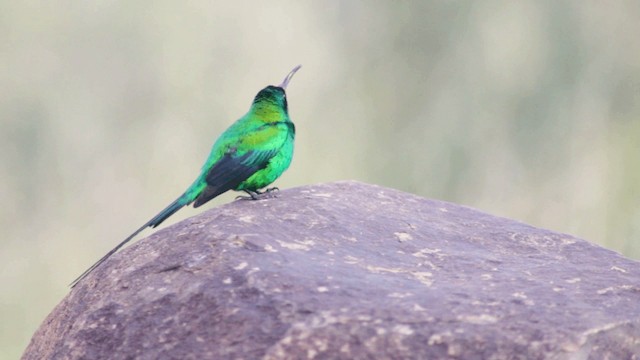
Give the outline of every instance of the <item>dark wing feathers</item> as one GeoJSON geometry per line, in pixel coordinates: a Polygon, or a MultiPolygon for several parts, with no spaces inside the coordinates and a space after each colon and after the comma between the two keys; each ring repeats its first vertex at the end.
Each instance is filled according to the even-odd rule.
{"type": "Polygon", "coordinates": [[[268,161],[274,156],[277,151],[249,151],[240,156],[235,156],[234,152],[225,154],[209,171],[205,178],[207,186],[196,199],[193,206],[196,208],[217,196],[227,191],[236,189],[240,184],[256,172],[268,165],[268,161]]]}

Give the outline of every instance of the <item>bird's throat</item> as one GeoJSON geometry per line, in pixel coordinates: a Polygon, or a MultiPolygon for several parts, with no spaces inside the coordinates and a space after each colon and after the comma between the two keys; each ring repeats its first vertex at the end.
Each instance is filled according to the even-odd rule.
{"type": "Polygon", "coordinates": [[[261,102],[253,104],[251,111],[252,115],[258,119],[266,123],[282,122],[288,117],[287,113],[285,109],[278,105],[267,101],[261,101],[261,102]]]}

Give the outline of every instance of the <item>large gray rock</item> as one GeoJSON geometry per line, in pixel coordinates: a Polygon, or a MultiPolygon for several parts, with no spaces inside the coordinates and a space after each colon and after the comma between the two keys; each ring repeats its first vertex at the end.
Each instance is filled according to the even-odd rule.
{"type": "Polygon", "coordinates": [[[216,208],[155,233],[112,257],[69,293],[40,326],[22,358],[145,359],[371,359],[375,358],[460,359],[635,359],[640,351],[640,264],[583,240],[482,213],[473,209],[357,182],[336,182],[281,191],[278,198],[259,201],[238,201],[216,208]]]}

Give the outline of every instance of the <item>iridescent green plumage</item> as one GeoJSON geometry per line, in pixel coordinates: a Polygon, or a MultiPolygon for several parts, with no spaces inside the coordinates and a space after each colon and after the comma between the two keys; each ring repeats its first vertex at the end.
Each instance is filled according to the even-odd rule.
{"type": "Polygon", "coordinates": [[[265,193],[258,192],[272,183],[289,167],[293,154],[295,127],[288,116],[288,107],[285,90],[291,78],[301,66],[299,65],[292,70],[279,86],[267,86],[256,95],[248,112],[223,132],[213,146],[209,156],[203,166],[200,174],[190,187],[176,200],[119,244],[71,283],[72,287],[144,229],[148,227],[154,228],[183,207],[193,203],[193,207],[198,207],[219,195],[230,190],[245,191],[255,200],[265,193]]]}

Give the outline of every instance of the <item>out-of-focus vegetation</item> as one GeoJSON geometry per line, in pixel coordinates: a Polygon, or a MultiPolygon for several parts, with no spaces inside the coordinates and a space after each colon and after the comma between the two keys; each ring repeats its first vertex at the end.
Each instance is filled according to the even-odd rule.
{"type": "MultiPolygon", "coordinates": [[[[289,87],[290,112],[297,126],[297,147],[292,167],[277,184],[282,188],[341,179],[355,179],[479,208],[484,211],[585,238],[634,258],[640,258],[640,148],[640,2],[636,1],[529,1],[277,2],[178,2],[100,1],[60,2],[4,1],[0,3],[0,201],[1,234],[0,358],[15,358],[22,352],[34,330],[58,301],[70,290],[65,286],[95,260],[180,194],[192,182],[217,135],[244,113],[256,92],[267,84],[278,83],[296,63],[304,65],[289,87]]],[[[189,208],[178,213],[168,223],[201,212],[189,208]]],[[[213,206],[234,199],[231,193],[214,202],[213,206]]]]}

